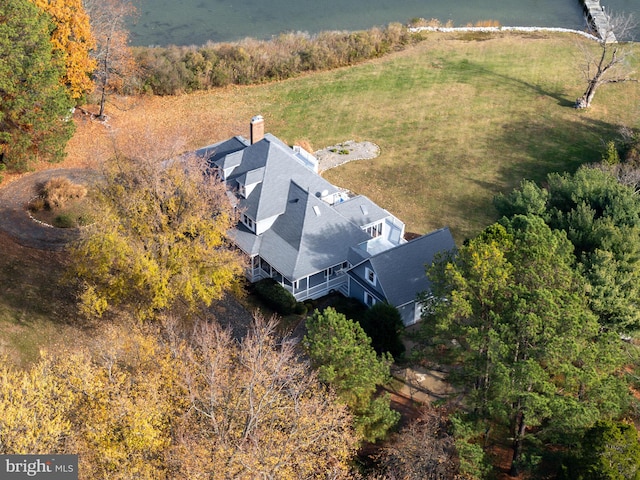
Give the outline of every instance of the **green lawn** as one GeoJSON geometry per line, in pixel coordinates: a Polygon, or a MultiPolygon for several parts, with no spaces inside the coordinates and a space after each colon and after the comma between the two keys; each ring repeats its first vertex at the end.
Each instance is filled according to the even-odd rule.
{"type": "Polygon", "coordinates": [[[85,328],[89,325],[78,322],[73,302],[73,294],[61,279],[64,268],[64,257],[61,253],[40,251],[17,245],[5,236],[0,236],[0,243],[3,247],[0,257],[0,362],[6,357],[13,365],[24,366],[38,359],[40,355],[40,349],[44,347],[54,351],[59,347],[78,344],[85,336],[85,328]]]}
{"type": "Polygon", "coordinates": [[[542,180],[548,172],[574,170],[581,164],[600,160],[603,140],[616,136],[620,125],[639,127],[640,88],[636,82],[603,86],[589,111],[578,111],[571,107],[585,86],[580,71],[578,42],[584,41],[572,35],[508,35],[430,34],[424,42],[410,50],[352,68],[318,74],[248,90],[249,99],[266,118],[268,130],[289,142],[307,139],[316,150],[348,139],[372,141],[380,145],[382,154],[375,160],[354,162],[326,172],[325,177],[336,184],[366,195],[406,222],[408,231],[423,233],[445,225],[450,226],[458,241],[472,236],[497,218],[490,201],[496,193],[511,190],[524,178],[542,180]]]}

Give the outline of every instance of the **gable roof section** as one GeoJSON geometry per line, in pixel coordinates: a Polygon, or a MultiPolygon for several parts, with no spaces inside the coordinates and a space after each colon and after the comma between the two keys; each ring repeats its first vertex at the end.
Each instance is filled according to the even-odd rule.
{"type": "Polygon", "coordinates": [[[256,235],[241,223],[238,223],[235,228],[231,229],[228,233],[230,238],[232,239],[236,246],[246,253],[247,255],[252,256],[259,253],[262,240],[263,237],[256,235]]]}
{"type": "Polygon", "coordinates": [[[264,166],[256,169],[249,171],[241,175],[236,179],[239,185],[247,186],[261,182],[264,176],[264,166]]]}
{"type": "MultiPolygon", "coordinates": [[[[290,148],[271,134],[265,134],[264,138],[255,144],[247,146],[241,153],[241,160],[226,180],[230,185],[259,183],[247,198],[240,200],[239,207],[257,222],[282,214],[287,209],[286,200],[290,182],[293,181],[314,195],[319,197],[323,192],[332,193],[338,192],[337,188],[302,164],[290,148]]],[[[227,158],[219,158],[216,165],[221,167],[226,166],[227,158]]]]}
{"type": "Polygon", "coordinates": [[[212,166],[220,166],[216,164],[220,159],[230,154],[241,150],[249,146],[249,142],[242,136],[236,136],[218,143],[201,148],[195,151],[195,154],[199,157],[206,158],[209,165],[212,166]]]}
{"type": "Polygon", "coordinates": [[[389,212],[380,207],[368,198],[362,195],[358,195],[335,205],[335,209],[344,216],[361,227],[367,225],[380,221],[390,216],[389,212]]]}
{"type": "Polygon", "coordinates": [[[346,260],[349,247],[366,240],[370,237],[356,225],[338,213],[330,206],[291,180],[286,200],[286,212],[276,220],[270,230],[264,232],[259,255],[279,270],[281,274],[291,279],[298,279],[338,264],[346,260]]]}
{"type": "Polygon", "coordinates": [[[415,300],[418,293],[429,290],[431,285],[426,275],[426,265],[430,265],[439,252],[455,250],[455,244],[452,236],[448,228],[442,228],[413,240],[371,257],[365,261],[370,262],[388,302],[395,306],[400,306],[415,300]]]}

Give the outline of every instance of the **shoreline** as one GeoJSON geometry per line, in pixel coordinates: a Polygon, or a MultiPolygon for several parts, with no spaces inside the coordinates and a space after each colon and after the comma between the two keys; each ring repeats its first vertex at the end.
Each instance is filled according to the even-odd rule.
{"type": "Polygon", "coordinates": [[[434,32],[485,32],[489,33],[510,32],[535,33],[536,32],[567,33],[576,34],[595,41],[602,41],[599,37],[584,31],[560,27],[525,27],[509,26],[487,27],[439,27],[423,26],[421,27],[408,27],[408,30],[413,33],[418,33],[423,31],[434,32]]]}

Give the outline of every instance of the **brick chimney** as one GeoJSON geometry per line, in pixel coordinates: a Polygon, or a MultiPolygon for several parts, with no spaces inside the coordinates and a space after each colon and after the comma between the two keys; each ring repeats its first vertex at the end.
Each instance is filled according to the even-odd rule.
{"type": "Polygon", "coordinates": [[[257,115],[252,118],[250,124],[250,143],[253,144],[258,142],[264,138],[264,119],[262,115],[257,115]]]}

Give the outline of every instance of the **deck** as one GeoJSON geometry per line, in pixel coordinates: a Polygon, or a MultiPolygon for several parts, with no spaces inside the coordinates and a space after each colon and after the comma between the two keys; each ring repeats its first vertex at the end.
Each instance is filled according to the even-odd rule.
{"type": "Polygon", "coordinates": [[[612,28],[609,15],[605,13],[604,9],[599,0],[581,0],[587,19],[598,36],[606,43],[615,43],[617,40],[612,28]]]}

